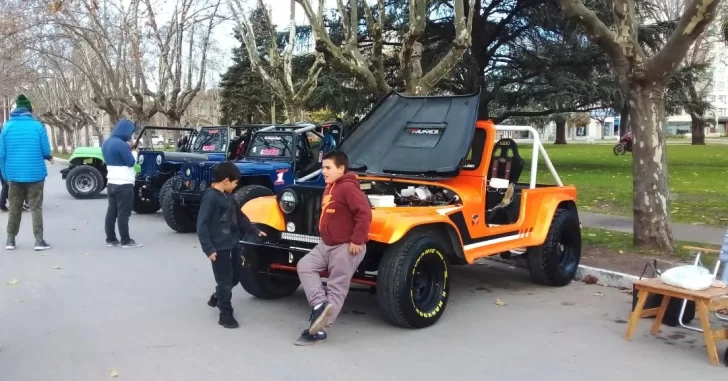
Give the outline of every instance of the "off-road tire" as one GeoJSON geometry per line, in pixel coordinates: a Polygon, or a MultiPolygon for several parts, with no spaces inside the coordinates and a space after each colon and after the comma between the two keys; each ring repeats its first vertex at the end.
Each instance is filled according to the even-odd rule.
{"type": "Polygon", "coordinates": [[[70,170],[66,178],[66,187],[68,192],[76,199],[88,199],[95,198],[104,189],[105,179],[102,173],[95,167],[88,165],[79,165],[70,170]],[[92,182],[92,186],[88,191],[84,191],[80,184],[84,179],[88,181],[92,182]]]}
{"type": "Polygon", "coordinates": [[[160,206],[163,205],[163,201],[166,196],[170,195],[174,187],[175,182],[182,182],[182,176],[176,175],[171,177],[165,181],[160,189],[159,193],[158,202],[160,206]]]}
{"type": "Polygon", "coordinates": [[[528,248],[527,259],[529,271],[532,279],[535,283],[559,287],[568,285],[575,277],[581,257],[581,228],[576,214],[566,209],[558,209],[555,213],[545,240],[541,246],[528,248]],[[570,252],[563,252],[569,257],[561,261],[561,245],[570,252]]]}
{"type": "Polygon", "coordinates": [[[377,296],[379,308],[385,319],[394,325],[406,328],[423,328],[435,324],[443,314],[446,308],[449,296],[448,261],[442,246],[439,241],[426,234],[419,234],[405,237],[399,242],[387,249],[379,263],[377,277],[377,296]],[[435,278],[435,285],[426,293],[428,301],[423,311],[416,304],[415,295],[413,291],[414,273],[420,263],[424,265],[435,278]]]}
{"type": "Polygon", "coordinates": [[[139,189],[135,184],[134,190],[133,211],[139,214],[151,214],[155,213],[159,210],[161,206],[158,200],[148,200],[150,201],[142,200],[139,196],[139,189]]]}
{"type": "MultiPolygon", "coordinates": [[[[277,299],[291,295],[297,290],[300,285],[300,281],[297,276],[273,275],[260,272],[258,248],[246,247],[243,253],[243,265],[240,271],[239,277],[241,286],[250,294],[257,298],[266,300],[277,299]]],[[[262,238],[254,235],[246,234],[244,240],[250,242],[261,242],[262,238]]]]}
{"type": "Polygon", "coordinates": [[[255,198],[274,195],[275,193],[270,189],[264,186],[258,185],[249,185],[238,188],[233,194],[234,198],[238,205],[242,206],[249,201],[255,198]]]}
{"type": "Polygon", "coordinates": [[[613,152],[615,156],[624,155],[626,152],[626,148],[623,144],[619,143],[613,147],[613,152]]]}
{"type": "Polygon", "coordinates": [[[166,223],[173,230],[180,233],[191,233],[196,231],[196,222],[194,216],[178,201],[173,199],[170,195],[173,182],[168,180],[163,186],[162,190],[160,192],[160,197],[163,201],[162,206],[163,215],[166,223]],[[164,192],[169,192],[165,197],[161,197],[164,192]]]}

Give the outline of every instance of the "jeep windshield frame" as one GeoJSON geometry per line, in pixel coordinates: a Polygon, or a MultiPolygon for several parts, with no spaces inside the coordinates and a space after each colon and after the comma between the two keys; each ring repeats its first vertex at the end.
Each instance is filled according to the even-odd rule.
{"type": "Polygon", "coordinates": [[[438,180],[455,177],[459,174],[461,163],[466,156],[470,147],[476,124],[479,104],[479,93],[454,96],[406,96],[392,91],[380,101],[356,126],[341,142],[338,148],[349,156],[349,170],[366,175],[392,177],[413,178],[423,180],[438,180]]]}
{"type": "MultiPolygon", "coordinates": [[[[138,147],[142,151],[157,151],[157,150],[152,141],[153,134],[152,136],[153,131],[165,131],[188,132],[192,135],[196,135],[197,130],[195,128],[185,127],[163,126],[153,126],[147,125],[142,127],[134,140],[134,146],[138,147]],[[139,147],[140,140],[144,139],[145,146],[139,147]]],[[[162,144],[162,147],[166,146],[166,144],[162,144]]]]}

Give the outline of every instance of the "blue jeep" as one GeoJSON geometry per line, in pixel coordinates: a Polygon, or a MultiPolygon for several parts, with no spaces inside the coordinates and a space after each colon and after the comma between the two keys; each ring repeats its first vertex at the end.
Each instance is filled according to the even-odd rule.
{"type": "MultiPolygon", "coordinates": [[[[324,185],[321,173],[321,161],[323,154],[334,149],[341,135],[341,129],[336,134],[328,130],[325,136],[316,131],[320,126],[298,124],[296,125],[279,126],[255,132],[242,158],[236,162],[242,176],[234,193],[235,200],[241,205],[253,198],[271,195],[287,185],[302,183],[324,185]]],[[[211,185],[211,169],[217,163],[209,162],[186,163],[181,166],[180,173],[170,180],[170,194],[163,197],[162,209],[166,223],[174,231],[185,233],[196,231],[196,219],[203,192],[211,185]]]]}
{"type": "Polygon", "coordinates": [[[145,127],[139,135],[137,143],[140,147],[138,162],[140,169],[136,176],[133,210],[140,214],[151,214],[160,209],[164,193],[162,190],[179,171],[182,163],[203,162],[219,162],[227,159],[234,160],[239,153],[239,148],[245,144],[256,130],[270,127],[270,125],[246,125],[242,126],[204,126],[198,130],[191,128],[163,127],[145,127]],[[168,145],[155,134],[157,130],[170,130],[185,133],[174,151],[159,150],[168,145]]]}

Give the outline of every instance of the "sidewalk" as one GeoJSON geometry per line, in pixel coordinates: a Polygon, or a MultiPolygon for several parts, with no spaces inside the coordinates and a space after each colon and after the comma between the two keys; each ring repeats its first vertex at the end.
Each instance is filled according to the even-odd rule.
{"type": "MultiPolygon", "coordinates": [[[[673,236],[675,240],[701,243],[722,246],[728,227],[714,227],[702,225],[695,225],[672,222],[673,236]]],[[[581,222],[584,227],[595,228],[627,233],[633,233],[633,222],[632,218],[627,217],[599,214],[579,211],[579,217],[581,222]]]]}

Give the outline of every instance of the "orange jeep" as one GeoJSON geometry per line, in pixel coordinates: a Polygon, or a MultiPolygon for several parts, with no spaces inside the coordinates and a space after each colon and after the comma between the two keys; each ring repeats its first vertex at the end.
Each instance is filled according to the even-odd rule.
{"type": "MultiPolygon", "coordinates": [[[[576,203],[576,188],[562,184],[540,141],[538,132],[531,127],[495,126],[491,121],[477,121],[478,95],[425,97],[407,97],[393,92],[383,99],[355,128],[338,148],[349,156],[349,170],[358,174],[361,188],[371,201],[373,214],[366,254],[352,281],[376,291],[379,307],[387,320],[397,326],[419,328],[433,325],[444,313],[449,297],[449,266],[471,264],[482,258],[498,255],[502,257],[525,256],[532,279],[538,283],[554,286],[565,286],[575,277],[581,254],[581,232],[576,203]],[[532,154],[529,180],[519,182],[525,164],[515,140],[507,136],[513,132],[530,132],[532,154]],[[557,185],[543,185],[536,182],[539,155],[549,169],[557,185]]],[[[292,294],[300,284],[295,271],[297,262],[319,241],[318,227],[323,187],[294,184],[282,190],[279,195],[255,198],[241,208],[249,218],[267,233],[267,237],[246,236],[241,242],[245,249],[245,261],[241,283],[247,292],[259,298],[270,299],[292,294]]]]}

